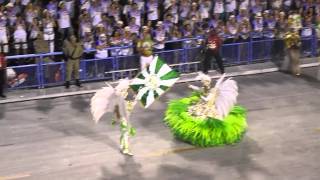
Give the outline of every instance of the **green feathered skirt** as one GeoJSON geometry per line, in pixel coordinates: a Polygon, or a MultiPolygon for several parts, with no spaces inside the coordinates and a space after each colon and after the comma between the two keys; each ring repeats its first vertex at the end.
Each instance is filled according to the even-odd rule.
{"type": "Polygon", "coordinates": [[[229,115],[225,117],[223,121],[219,120],[213,118],[203,119],[193,116],[188,113],[188,107],[196,103],[200,100],[199,94],[195,94],[189,97],[171,101],[168,106],[166,112],[164,121],[171,130],[171,131],[177,138],[181,140],[189,143],[196,146],[205,147],[217,146],[221,145],[232,144],[239,142],[242,138],[245,132],[247,127],[246,118],[246,110],[239,106],[234,106],[229,115]]]}

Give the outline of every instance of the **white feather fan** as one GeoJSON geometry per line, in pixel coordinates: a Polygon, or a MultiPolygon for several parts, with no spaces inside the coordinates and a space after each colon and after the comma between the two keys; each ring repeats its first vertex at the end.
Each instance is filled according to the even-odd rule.
{"type": "Polygon", "coordinates": [[[97,91],[91,99],[91,112],[93,116],[93,119],[97,124],[101,118],[105,113],[110,112],[114,112],[116,106],[120,107],[119,108],[119,112],[121,117],[127,118],[128,117],[128,113],[126,107],[125,97],[121,96],[121,93],[118,92],[122,90],[123,89],[127,89],[129,86],[129,83],[122,81],[124,82],[120,82],[116,88],[114,88],[109,84],[101,89],[97,91]],[[128,84],[127,86],[124,86],[124,84],[128,84]]]}
{"type": "Polygon", "coordinates": [[[216,90],[217,88],[217,95],[215,104],[217,112],[221,119],[222,119],[228,115],[230,111],[236,103],[237,101],[238,91],[238,87],[236,81],[232,80],[230,78],[224,81],[223,80],[225,76],[225,74],[222,75],[222,76],[217,82],[215,86],[216,90]]]}

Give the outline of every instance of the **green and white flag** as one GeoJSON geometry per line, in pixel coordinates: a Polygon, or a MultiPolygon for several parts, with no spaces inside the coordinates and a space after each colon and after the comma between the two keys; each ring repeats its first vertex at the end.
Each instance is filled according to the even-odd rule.
{"type": "Polygon", "coordinates": [[[150,65],[139,73],[136,78],[131,81],[130,87],[134,90],[137,95],[137,99],[142,103],[145,108],[149,107],[154,101],[158,98],[172,86],[176,83],[175,82],[179,79],[179,73],[172,69],[157,56],[156,55],[150,64],[150,65]]]}

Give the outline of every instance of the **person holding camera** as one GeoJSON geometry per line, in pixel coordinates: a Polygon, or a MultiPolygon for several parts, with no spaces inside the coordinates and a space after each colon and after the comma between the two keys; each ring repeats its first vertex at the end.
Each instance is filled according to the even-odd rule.
{"type": "Polygon", "coordinates": [[[205,57],[203,61],[202,62],[202,69],[203,73],[208,74],[208,70],[210,66],[210,64],[212,57],[214,57],[217,63],[220,70],[221,74],[224,74],[224,70],[223,61],[220,54],[220,48],[222,44],[222,41],[218,34],[217,34],[215,30],[211,30],[205,44],[204,51],[205,57]]]}

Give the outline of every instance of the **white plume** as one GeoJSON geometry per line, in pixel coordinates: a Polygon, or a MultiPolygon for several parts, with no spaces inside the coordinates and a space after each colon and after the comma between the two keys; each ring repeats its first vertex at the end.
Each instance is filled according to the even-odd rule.
{"type": "Polygon", "coordinates": [[[115,105],[119,107],[119,112],[121,117],[123,117],[127,118],[128,114],[126,109],[125,98],[121,93],[120,91],[125,90],[126,92],[129,86],[129,80],[121,80],[118,85],[114,88],[109,84],[101,89],[97,91],[91,99],[91,112],[93,116],[93,119],[97,124],[101,118],[104,114],[108,112],[112,112],[113,113],[115,109],[115,105]]]}
{"type": "Polygon", "coordinates": [[[238,91],[238,87],[236,81],[232,80],[230,78],[224,81],[223,80],[225,76],[225,74],[223,74],[217,82],[215,86],[215,87],[217,90],[217,95],[215,104],[216,108],[218,114],[222,119],[229,114],[230,111],[236,103],[237,101],[238,91]]]}

